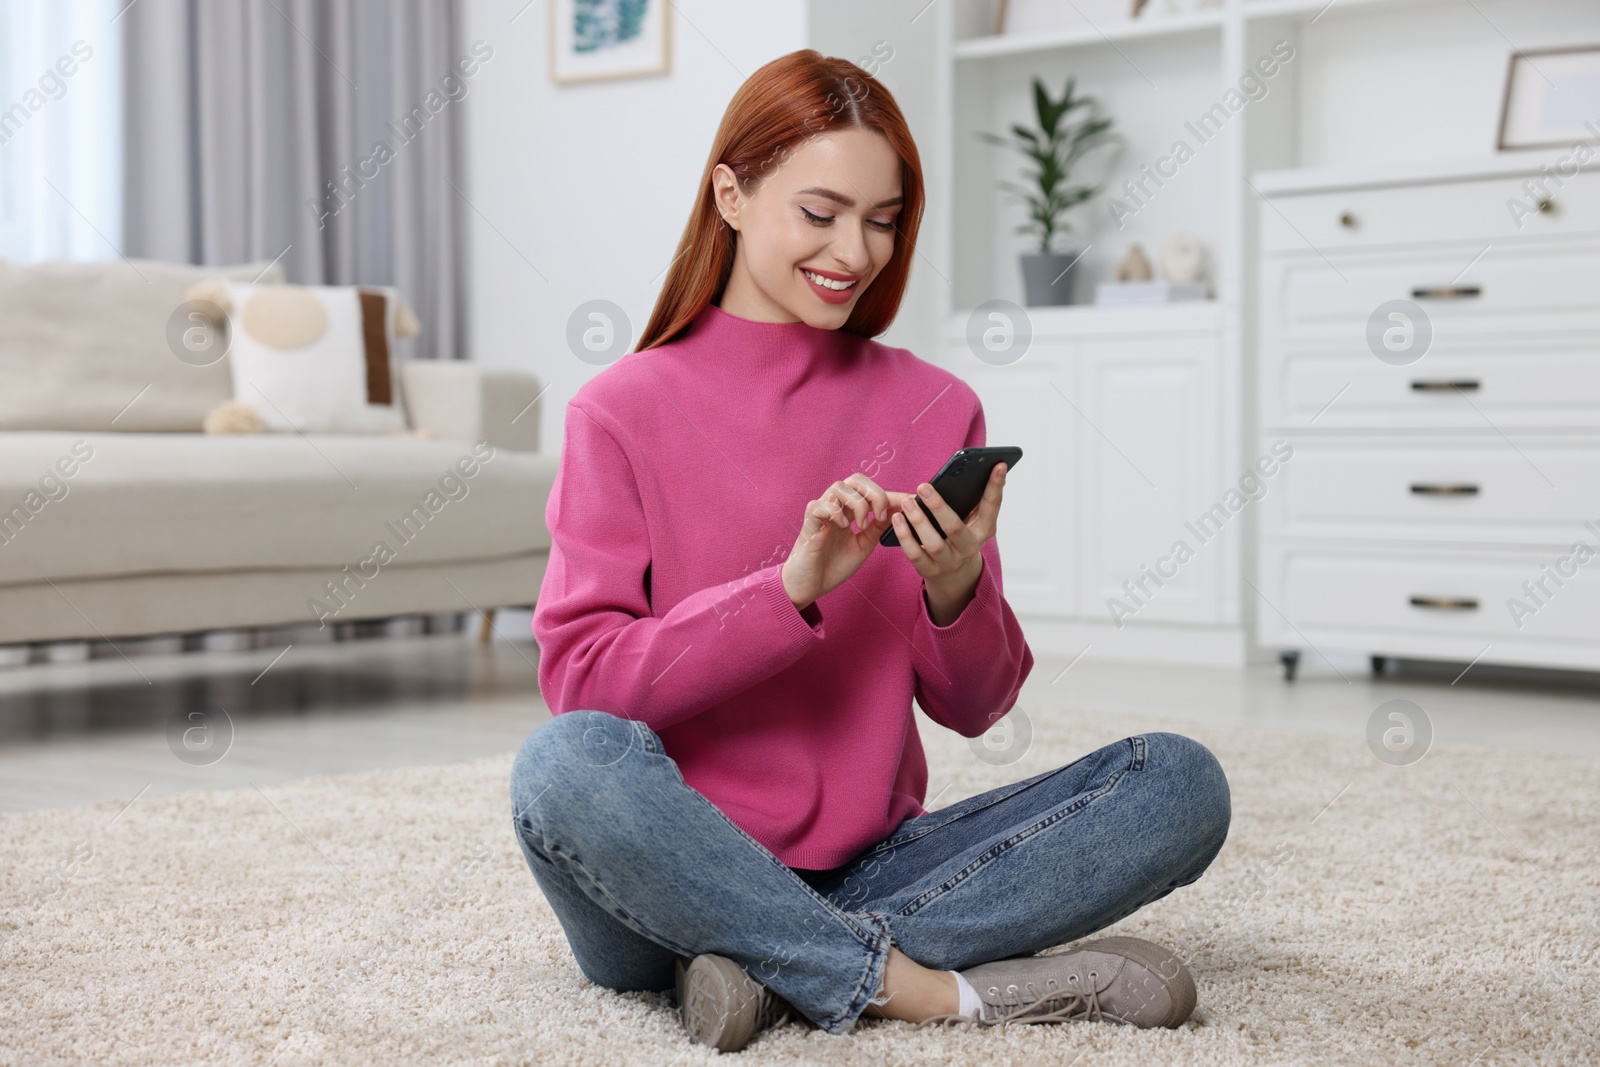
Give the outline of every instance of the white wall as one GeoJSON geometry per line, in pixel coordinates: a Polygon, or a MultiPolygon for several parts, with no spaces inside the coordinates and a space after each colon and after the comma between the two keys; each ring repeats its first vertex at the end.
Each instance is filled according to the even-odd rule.
{"type": "Polygon", "coordinates": [[[1301,56],[1295,61],[1302,103],[1297,166],[1353,166],[1372,163],[1482,158],[1494,154],[1509,54],[1600,41],[1600,5],[1593,0],[1476,0],[1471,5],[1450,3],[1335,7],[1300,35],[1301,56]]]}
{"type": "Polygon", "coordinates": [[[596,297],[611,300],[627,311],[636,340],[648,318],[686,221],[716,128],[734,91],[760,65],[807,44],[804,0],[761,0],[761,18],[739,0],[673,0],[672,71],[665,75],[561,86],[550,79],[548,58],[549,0],[461,0],[461,46],[481,39],[494,49],[465,102],[461,145],[465,167],[463,218],[468,273],[467,354],[477,361],[528,368],[550,386],[542,401],[542,448],[553,453],[561,448],[565,403],[599,368],[573,357],[565,341],[566,320],[577,306],[596,297]]]}
{"type": "Polygon", "coordinates": [[[919,154],[929,201],[925,208],[908,287],[896,319],[878,341],[907,349],[932,363],[938,357],[937,288],[949,284],[936,265],[944,258],[934,251],[940,230],[935,217],[935,147],[946,118],[935,113],[935,30],[939,22],[927,0],[809,0],[809,46],[827,55],[849,59],[864,67],[893,96],[909,126],[919,154]],[[873,57],[886,57],[870,66],[873,57]]]}
{"type": "MultiPolygon", "coordinates": [[[[558,87],[548,74],[549,0],[461,0],[462,47],[481,39],[494,49],[463,104],[462,147],[465,169],[463,216],[467,270],[466,352],[474,360],[527,367],[551,387],[543,399],[542,447],[553,452],[561,447],[565,403],[599,368],[576,359],[567,348],[564,329],[574,307],[594,298],[610,299],[627,311],[635,340],[645,325],[690,211],[715,130],[734,92],[761,64],[806,46],[862,63],[883,40],[894,52],[876,74],[907,116],[927,170],[937,119],[933,112],[933,19],[925,0],[882,0],[869,5],[847,0],[760,0],[760,19],[738,0],[673,0],[672,71],[667,75],[558,87]]],[[[919,254],[900,316],[880,339],[933,359],[936,335],[931,286],[942,285],[931,255],[919,254]]],[[[929,220],[924,219],[923,242],[931,239],[929,220]]]]}

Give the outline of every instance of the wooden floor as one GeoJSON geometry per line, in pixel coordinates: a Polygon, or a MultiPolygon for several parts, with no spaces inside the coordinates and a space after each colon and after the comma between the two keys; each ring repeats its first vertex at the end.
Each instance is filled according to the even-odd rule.
{"type": "MultiPolygon", "coordinates": [[[[515,626],[481,646],[472,633],[358,640],[325,645],[229,653],[192,652],[24,666],[0,670],[0,810],[19,811],[219,788],[238,788],[317,775],[450,762],[514,750],[549,715],[537,689],[537,647],[515,626]],[[216,747],[181,760],[182,729],[203,723],[216,747]]],[[[1287,685],[1268,663],[1240,670],[1100,662],[1090,654],[1078,660],[1039,660],[1017,704],[1026,715],[1065,704],[1124,714],[1131,734],[1150,716],[1177,716],[1271,730],[1324,732],[1363,736],[1377,706],[1396,697],[1416,703],[1430,720],[1436,741],[1600,756],[1600,676],[1498,671],[1479,665],[1455,681],[1464,665],[1401,664],[1399,672],[1371,677],[1366,659],[1304,662],[1298,681],[1287,685]]]]}

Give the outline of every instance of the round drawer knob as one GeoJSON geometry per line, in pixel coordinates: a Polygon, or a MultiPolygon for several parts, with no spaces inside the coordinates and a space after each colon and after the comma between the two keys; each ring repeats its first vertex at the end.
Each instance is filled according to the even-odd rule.
{"type": "Polygon", "coordinates": [[[1339,224],[1345,228],[1355,228],[1357,221],[1356,217],[1350,212],[1343,212],[1339,217],[1339,224]]]}
{"type": "Polygon", "coordinates": [[[1553,211],[1555,207],[1553,201],[1546,199],[1539,199],[1537,206],[1537,210],[1541,213],[1548,213],[1553,211]]]}

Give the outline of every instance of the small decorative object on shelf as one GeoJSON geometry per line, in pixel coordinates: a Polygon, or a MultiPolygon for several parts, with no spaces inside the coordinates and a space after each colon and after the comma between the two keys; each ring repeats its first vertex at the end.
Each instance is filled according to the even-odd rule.
{"type": "Polygon", "coordinates": [[[1195,283],[1203,280],[1205,265],[1205,248],[1197,237],[1183,233],[1175,233],[1168,236],[1163,246],[1161,256],[1162,275],[1165,280],[1178,283],[1195,283]]]}
{"type": "Polygon", "coordinates": [[[1040,78],[1032,80],[1038,125],[1036,129],[1013,123],[1010,140],[982,130],[975,135],[990,144],[1015,148],[1036,165],[1025,175],[1034,181],[1031,188],[1004,181],[998,184],[1018,194],[1028,207],[1029,221],[1017,227],[1016,232],[1037,234],[1039,251],[1021,254],[1026,303],[1030,306],[1071,304],[1076,265],[1085,250],[1074,247],[1056,250],[1056,235],[1070,233],[1070,226],[1063,217],[1068,211],[1099,193],[1101,185],[1068,184],[1073,170],[1089,153],[1120,140],[1111,130],[1113,119],[1098,117],[1095,98],[1089,94],[1075,95],[1075,78],[1069,77],[1060,100],[1052,99],[1040,78]]]}
{"type": "Polygon", "coordinates": [[[1147,281],[1153,278],[1153,272],[1140,244],[1133,241],[1114,271],[1114,281],[1119,282],[1147,281]]]}
{"type": "Polygon", "coordinates": [[[1205,265],[1204,247],[1198,239],[1188,234],[1174,233],[1165,240],[1161,254],[1162,280],[1153,280],[1151,269],[1138,243],[1133,243],[1115,273],[1116,282],[1098,284],[1095,303],[1101,306],[1139,306],[1201,300],[1207,298],[1207,288],[1202,279],[1205,265]]]}

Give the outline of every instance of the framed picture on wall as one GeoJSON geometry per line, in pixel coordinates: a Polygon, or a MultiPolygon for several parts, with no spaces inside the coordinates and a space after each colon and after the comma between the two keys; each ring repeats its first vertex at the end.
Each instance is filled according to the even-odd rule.
{"type": "Polygon", "coordinates": [[[670,45],[671,7],[667,0],[550,0],[550,21],[551,77],[557,83],[572,83],[669,73],[670,67],[670,45]]]}
{"type": "Polygon", "coordinates": [[[1510,59],[1497,144],[1501,151],[1540,147],[1562,147],[1585,141],[1600,141],[1600,44],[1581,47],[1515,52],[1510,59]]]}

